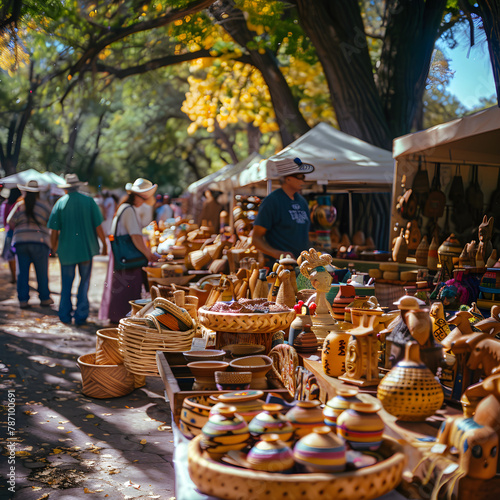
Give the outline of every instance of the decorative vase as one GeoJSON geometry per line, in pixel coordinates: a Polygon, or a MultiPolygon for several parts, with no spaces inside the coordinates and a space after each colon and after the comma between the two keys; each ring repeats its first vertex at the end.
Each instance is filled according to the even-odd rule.
{"type": "Polygon", "coordinates": [[[427,264],[427,268],[432,271],[437,271],[438,265],[438,248],[439,246],[435,237],[433,237],[429,246],[427,264]]]}
{"type": "Polygon", "coordinates": [[[201,430],[208,420],[211,408],[213,407],[214,403],[209,396],[192,396],[184,399],[182,405],[179,423],[179,427],[183,435],[189,439],[191,439],[201,433],[201,430]]]}
{"type": "Polygon", "coordinates": [[[329,400],[326,404],[323,410],[323,415],[324,423],[332,428],[336,432],[337,420],[341,413],[350,408],[353,403],[361,402],[357,396],[360,390],[356,387],[346,387],[338,387],[336,396],[329,400]]]}
{"type": "Polygon", "coordinates": [[[297,352],[304,353],[312,353],[317,351],[318,347],[318,340],[316,336],[312,330],[310,324],[306,324],[303,331],[295,338],[293,345],[297,352]]]}
{"type": "Polygon", "coordinates": [[[460,243],[454,234],[452,234],[438,247],[438,259],[441,266],[441,281],[447,281],[453,278],[453,270],[456,263],[458,263],[462,248],[460,243]]]}
{"type": "Polygon", "coordinates": [[[264,394],[264,392],[259,390],[247,390],[243,391],[240,391],[222,394],[213,400],[218,402],[212,407],[212,411],[216,412],[221,406],[226,405],[234,406],[236,408],[236,412],[248,423],[257,415],[261,412],[265,402],[260,399],[264,394]]]}
{"type": "Polygon", "coordinates": [[[349,333],[344,333],[340,331],[331,331],[324,340],[321,358],[323,370],[328,376],[334,377],[338,377],[342,375],[346,372],[345,364],[346,350],[350,337],[349,333]]]}
{"type": "Polygon", "coordinates": [[[305,401],[297,401],[294,407],[287,412],[285,416],[287,420],[291,423],[294,429],[294,438],[299,439],[312,432],[314,428],[323,425],[323,412],[321,408],[321,402],[318,400],[307,400],[305,401]]]}
{"type": "Polygon", "coordinates": [[[261,412],[252,419],[248,426],[251,434],[255,438],[259,438],[263,435],[272,433],[279,434],[281,440],[288,443],[292,438],[294,430],[292,425],[281,412],[283,408],[283,406],[279,404],[264,404],[261,412]]]}
{"type": "Polygon", "coordinates": [[[293,454],[295,461],[302,465],[310,472],[340,472],[346,469],[346,446],[343,440],[338,436],[327,426],[321,426],[313,428],[313,432],[300,439],[295,445],[293,450],[293,454]]]}
{"type": "Polygon", "coordinates": [[[294,341],[296,336],[297,336],[303,331],[305,324],[312,324],[312,320],[308,306],[307,307],[301,299],[294,307],[296,314],[295,318],[290,325],[289,329],[288,340],[288,344],[293,346],[294,341]]]}
{"type": "Polygon", "coordinates": [[[380,409],[379,404],[358,402],[350,404],[350,408],[341,413],[337,420],[337,434],[344,438],[353,450],[358,451],[376,451],[380,446],[385,425],[382,419],[377,413],[380,409]]]}
{"type": "Polygon", "coordinates": [[[427,263],[429,250],[429,244],[427,238],[428,237],[424,235],[417,248],[416,251],[415,258],[416,256],[416,264],[423,267],[427,267],[427,263]]]}
{"type": "Polygon", "coordinates": [[[332,316],[338,321],[345,321],[345,310],[346,306],[350,304],[355,298],[356,294],[356,290],[354,286],[350,284],[340,284],[338,292],[333,300],[332,309],[332,316]]]}
{"type": "Polygon", "coordinates": [[[442,387],[429,369],[421,360],[418,342],[413,341],[406,344],[404,359],[398,363],[391,370],[382,380],[378,387],[377,396],[386,411],[403,421],[420,421],[434,414],[442,405],[444,398],[442,387]]]}
{"type": "Polygon", "coordinates": [[[260,441],[255,444],[250,450],[246,458],[247,462],[252,469],[267,472],[288,472],[294,467],[294,460],[291,448],[280,439],[280,435],[272,433],[263,435],[260,441]]]}
{"type": "Polygon", "coordinates": [[[246,422],[240,415],[236,413],[236,408],[232,406],[227,406],[218,408],[218,413],[211,414],[207,422],[202,429],[202,437],[200,442],[200,446],[203,450],[207,451],[212,458],[216,459],[220,458],[230,450],[240,450],[244,448],[248,445],[250,438],[249,428],[246,422]]]}

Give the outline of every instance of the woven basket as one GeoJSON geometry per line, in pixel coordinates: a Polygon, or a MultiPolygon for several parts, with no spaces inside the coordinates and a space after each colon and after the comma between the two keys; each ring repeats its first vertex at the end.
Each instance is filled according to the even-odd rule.
{"type": "Polygon", "coordinates": [[[354,471],[335,473],[317,473],[289,474],[258,471],[230,466],[205,457],[199,445],[203,436],[199,435],[190,441],[188,448],[188,470],[191,478],[198,490],[207,495],[229,500],[244,498],[248,500],[279,499],[297,500],[308,499],[322,499],[349,500],[356,499],[371,500],[389,492],[397,486],[401,481],[406,459],[402,446],[394,440],[384,436],[380,452],[384,458],[381,462],[354,471]]]}
{"type": "Polygon", "coordinates": [[[296,315],[295,311],[291,310],[286,312],[264,313],[249,313],[237,314],[239,313],[213,312],[204,306],[198,309],[198,318],[201,325],[214,331],[246,333],[270,333],[288,328],[296,315]]]}
{"type": "Polygon", "coordinates": [[[125,396],[134,390],[134,377],[123,364],[97,365],[95,353],[91,353],[80,356],[77,361],[82,377],[82,393],[87,396],[93,398],[104,399],[125,396]]]}
{"type": "Polygon", "coordinates": [[[99,365],[116,364],[123,364],[123,356],[119,353],[118,328],[106,328],[104,329],[97,330],[95,362],[99,365]]]}
{"type": "Polygon", "coordinates": [[[124,318],[120,320],[118,330],[119,350],[123,357],[124,363],[128,370],[137,375],[148,376],[159,376],[156,358],[156,351],[183,351],[190,350],[192,341],[195,334],[195,329],[191,329],[183,332],[179,331],[170,331],[162,329],[149,328],[144,319],[124,318]]]}

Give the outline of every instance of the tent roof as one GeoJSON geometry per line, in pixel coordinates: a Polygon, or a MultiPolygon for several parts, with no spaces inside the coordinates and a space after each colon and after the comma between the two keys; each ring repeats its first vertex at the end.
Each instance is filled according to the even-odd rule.
{"type": "Polygon", "coordinates": [[[398,159],[404,156],[423,155],[430,161],[457,162],[464,162],[478,164],[498,164],[500,149],[500,108],[496,106],[479,112],[418,132],[400,137],[393,141],[393,157],[398,159]]]}
{"type": "Polygon", "coordinates": [[[344,133],[325,123],[321,123],[312,129],[278,153],[260,162],[255,162],[237,176],[233,177],[233,186],[240,187],[278,178],[273,160],[299,157],[302,161],[315,165],[315,171],[307,176],[307,180],[316,181],[321,184],[331,183],[334,187],[345,189],[388,188],[392,186],[394,175],[394,162],[391,152],[377,147],[344,133]]]}
{"type": "Polygon", "coordinates": [[[63,184],[65,179],[52,172],[44,172],[42,173],[32,168],[30,168],[0,179],[0,183],[9,188],[17,187],[18,184],[26,184],[30,180],[36,180],[40,186],[45,186],[63,184]]]}

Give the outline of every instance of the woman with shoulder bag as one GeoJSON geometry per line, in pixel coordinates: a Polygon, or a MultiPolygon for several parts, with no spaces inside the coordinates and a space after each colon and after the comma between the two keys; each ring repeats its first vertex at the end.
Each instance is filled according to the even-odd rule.
{"type": "Polygon", "coordinates": [[[130,311],[129,301],[141,298],[142,284],[142,267],[151,262],[157,261],[158,257],[147,248],[142,235],[142,229],[135,209],[144,204],[153,205],[155,201],[156,184],[152,184],[149,180],[139,178],[133,184],[128,182],[125,188],[127,194],[118,206],[112,224],[110,237],[112,250],[110,254],[108,268],[99,315],[99,319],[117,323],[130,311]]]}

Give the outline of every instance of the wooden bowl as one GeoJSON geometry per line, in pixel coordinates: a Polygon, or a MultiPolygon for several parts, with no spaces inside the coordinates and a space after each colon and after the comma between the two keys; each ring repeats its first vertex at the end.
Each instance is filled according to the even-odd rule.
{"type": "Polygon", "coordinates": [[[192,373],[195,378],[206,378],[210,377],[214,378],[215,371],[224,371],[229,367],[229,363],[221,361],[196,361],[194,362],[189,362],[187,365],[190,369],[192,373]]]}
{"type": "Polygon", "coordinates": [[[251,389],[267,389],[268,387],[266,376],[267,372],[271,369],[273,362],[270,357],[263,355],[255,355],[235,359],[230,362],[230,367],[236,371],[247,371],[252,372],[252,380],[250,386],[251,389]]]}
{"type": "Polygon", "coordinates": [[[265,346],[256,344],[228,344],[230,345],[223,346],[223,350],[229,355],[235,358],[245,357],[253,355],[264,354],[265,352],[265,346]]]}
{"type": "Polygon", "coordinates": [[[225,355],[226,354],[224,350],[205,349],[205,350],[188,351],[184,351],[183,354],[185,358],[188,362],[203,361],[222,361],[225,355]]]}

